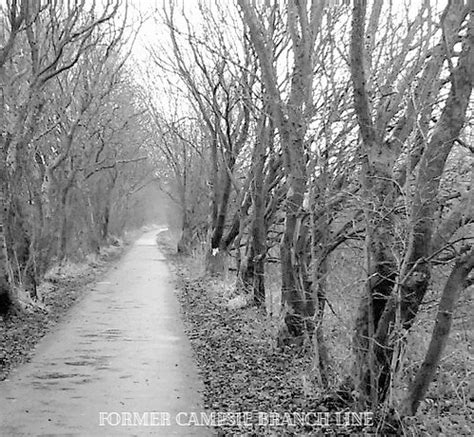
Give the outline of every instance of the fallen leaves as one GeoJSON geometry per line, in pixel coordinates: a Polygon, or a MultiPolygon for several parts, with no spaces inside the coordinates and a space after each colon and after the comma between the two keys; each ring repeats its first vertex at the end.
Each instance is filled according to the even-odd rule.
{"type": "MultiPolygon", "coordinates": [[[[255,416],[260,412],[285,413],[326,410],[321,399],[307,392],[304,387],[304,374],[310,363],[309,357],[276,350],[274,338],[275,322],[255,308],[250,307],[237,310],[227,308],[224,300],[215,295],[211,296],[206,292],[206,280],[202,278],[195,280],[189,278],[183,265],[179,265],[178,269],[181,291],[179,295],[188,335],[194,349],[205,386],[205,409],[218,412],[252,412],[255,416]]],[[[275,428],[259,424],[256,420],[251,427],[233,424],[225,424],[217,429],[224,435],[241,435],[254,436],[276,435],[280,436],[303,435],[320,435],[322,428],[318,426],[284,424],[275,428]]],[[[339,430],[339,435],[350,434],[354,429],[339,430]]]]}

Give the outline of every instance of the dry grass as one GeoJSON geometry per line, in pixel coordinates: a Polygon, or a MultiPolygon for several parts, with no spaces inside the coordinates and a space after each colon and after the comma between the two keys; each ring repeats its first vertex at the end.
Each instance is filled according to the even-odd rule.
{"type": "Polygon", "coordinates": [[[280,313],[281,309],[281,274],[280,265],[275,263],[267,264],[265,274],[266,303],[266,310],[269,315],[275,318],[279,318],[280,313]]]}
{"type": "Polygon", "coordinates": [[[329,264],[327,280],[327,305],[324,317],[323,329],[333,369],[333,375],[339,375],[335,379],[343,380],[347,375],[351,375],[352,360],[352,342],[355,318],[360,297],[363,291],[364,284],[362,275],[363,269],[361,253],[359,248],[348,246],[340,249],[333,253],[329,264]]]}

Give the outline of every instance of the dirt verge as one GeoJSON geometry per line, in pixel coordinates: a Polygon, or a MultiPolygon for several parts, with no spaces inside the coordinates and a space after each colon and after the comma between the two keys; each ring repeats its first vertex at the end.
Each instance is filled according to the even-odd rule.
{"type": "Polygon", "coordinates": [[[69,263],[59,267],[55,267],[48,272],[39,288],[39,294],[42,300],[38,304],[20,313],[0,318],[0,380],[6,379],[10,371],[15,367],[28,361],[40,339],[48,332],[66,315],[68,311],[84,294],[87,290],[87,285],[95,281],[116,264],[130,244],[128,242],[114,245],[102,249],[100,255],[88,257],[83,263],[75,264],[69,263]]]}

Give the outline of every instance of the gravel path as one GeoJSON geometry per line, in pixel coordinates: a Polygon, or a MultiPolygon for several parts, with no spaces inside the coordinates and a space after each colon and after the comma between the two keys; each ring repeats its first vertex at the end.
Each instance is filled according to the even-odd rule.
{"type": "Polygon", "coordinates": [[[84,298],[55,329],[40,342],[31,362],[13,371],[8,379],[0,383],[0,436],[130,436],[155,435],[210,436],[211,431],[203,426],[185,426],[194,423],[202,424],[202,420],[196,420],[203,408],[201,395],[203,388],[196,369],[189,343],[185,335],[170,273],[155,243],[156,230],[142,236],[114,269],[93,286],[84,298]]]}

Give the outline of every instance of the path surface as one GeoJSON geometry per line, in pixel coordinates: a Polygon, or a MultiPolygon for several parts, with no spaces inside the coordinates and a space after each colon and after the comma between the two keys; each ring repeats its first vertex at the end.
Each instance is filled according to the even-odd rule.
{"type": "Polygon", "coordinates": [[[156,230],[142,236],[128,252],[116,267],[99,281],[67,316],[65,321],[41,341],[31,362],[12,372],[9,379],[0,383],[0,436],[137,436],[146,435],[169,436],[209,436],[212,432],[208,428],[181,426],[192,422],[192,412],[200,413],[203,409],[201,396],[202,388],[193,360],[190,346],[184,333],[170,273],[155,243],[156,230]]]}

